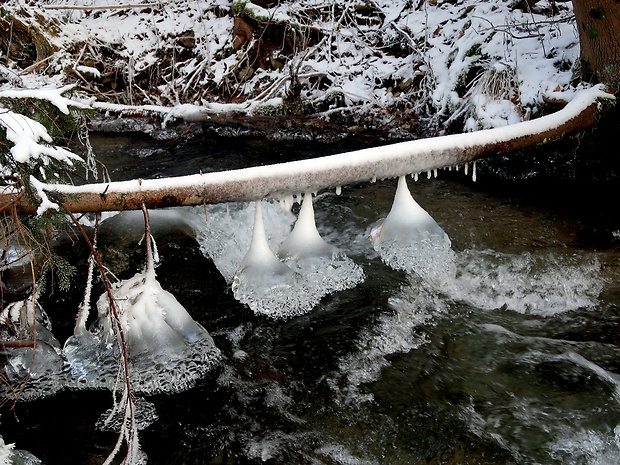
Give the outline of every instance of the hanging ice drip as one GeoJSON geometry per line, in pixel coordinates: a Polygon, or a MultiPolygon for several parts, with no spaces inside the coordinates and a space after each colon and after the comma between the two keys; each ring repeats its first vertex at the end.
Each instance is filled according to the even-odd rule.
{"type": "Polygon", "coordinates": [[[311,193],[305,193],[297,221],[291,233],[279,248],[278,257],[304,277],[306,282],[305,286],[316,295],[317,300],[327,294],[353,287],[365,279],[362,269],[336,247],[326,242],[320,235],[317,229],[314,214],[313,201],[311,193]]]}
{"type": "Polygon", "coordinates": [[[415,273],[425,280],[440,283],[455,276],[455,255],[451,248],[451,241],[445,232],[425,210],[417,204],[410,193],[404,175],[399,179],[396,193],[391,210],[386,218],[372,227],[370,235],[374,247],[379,253],[383,261],[393,268],[415,273]]]}
{"type": "Polygon", "coordinates": [[[232,282],[232,289],[235,296],[239,301],[247,305],[256,313],[275,318],[287,318],[307,313],[319,303],[322,297],[330,293],[352,287],[364,279],[362,270],[340,251],[323,240],[316,229],[311,195],[306,195],[300,214],[293,230],[280,246],[277,257],[273,252],[268,243],[263,221],[261,203],[256,201],[255,221],[250,249],[237,269],[232,282]]]}
{"type": "MultiPolygon", "coordinates": [[[[196,380],[203,376],[218,362],[220,353],[206,329],[194,320],[172,294],[163,289],[156,278],[152,249],[147,245],[147,260],[145,270],[131,278],[111,285],[110,294],[104,293],[97,301],[98,319],[88,331],[79,318],[73,336],[66,341],[64,349],[72,374],[78,387],[114,389],[120,354],[118,323],[122,329],[127,355],[129,375],[134,392],[149,394],[161,392],[178,392],[193,386],[196,380]]],[[[151,240],[150,233],[145,235],[147,243],[151,240]]]]}
{"type": "Polygon", "coordinates": [[[257,313],[273,317],[282,317],[292,312],[301,313],[295,301],[294,288],[298,278],[295,272],[280,261],[269,247],[263,221],[261,201],[256,201],[255,206],[255,218],[252,239],[249,250],[238,267],[233,278],[232,289],[235,298],[248,306],[257,313]]]}

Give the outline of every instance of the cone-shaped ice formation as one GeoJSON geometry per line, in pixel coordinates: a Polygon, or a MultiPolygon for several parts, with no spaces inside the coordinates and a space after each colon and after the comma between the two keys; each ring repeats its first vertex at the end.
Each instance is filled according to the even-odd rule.
{"type": "Polygon", "coordinates": [[[304,197],[298,219],[291,233],[281,246],[277,255],[292,268],[304,277],[303,288],[310,298],[318,302],[324,296],[331,293],[353,287],[364,280],[363,270],[358,266],[336,247],[327,243],[320,235],[317,229],[314,214],[312,195],[308,192],[304,197]]]}
{"type": "Polygon", "coordinates": [[[297,261],[312,257],[333,257],[339,253],[338,248],[327,243],[320,235],[317,230],[314,215],[313,203],[311,194],[305,194],[299,216],[291,233],[279,248],[278,257],[283,260],[292,260],[297,261]]]}
{"type": "Polygon", "coordinates": [[[274,318],[289,318],[306,313],[314,308],[326,294],[353,287],[364,279],[363,270],[336,248],[324,241],[320,236],[315,225],[311,195],[308,194],[292,233],[290,228],[295,216],[269,202],[231,206],[225,209],[214,207],[209,214],[209,221],[197,235],[202,250],[213,258],[215,264],[225,277],[233,262],[237,268],[231,280],[233,293],[239,301],[249,306],[255,313],[274,318]],[[241,258],[237,255],[241,244],[248,244],[249,252],[241,258]],[[272,251],[270,244],[281,244],[278,253],[284,262],[279,261],[272,251]],[[253,213],[254,223],[253,229],[247,223],[247,213],[253,213]],[[246,238],[252,230],[252,240],[246,238]],[[250,212],[255,204],[257,209],[250,212]]]}
{"type": "Polygon", "coordinates": [[[248,306],[257,313],[273,317],[280,317],[293,313],[301,313],[295,304],[294,287],[297,279],[296,273],[280,261],[272,251],[268,244],[263,221],[261,204],[258,200],[255,204],[255,219],[252,239],[249,250],[238,267],[233,278],[232,289],[235,298],[248,306]]]}
{"type": "Polygon", "coordinates": [[[425,210],[418,205],[411,195],[407,186],[405,176],[399,178],[398,185],[392,208],[385,220],[371,229],[371,237],[374,247],[380,254],[384,262],[394,268],[416,273],[424,279],[441,281],[453,277],[455,273],[454,254],[451,248],[451,241],[445,232],[425,210]]]}
{"type": "Polygon", "coordinates": [[[31,400],[52,395],[64,388],[66,377],[60,344],[51,331],[51,323],[45,312],[36,301],[36,296],[31,296],[24,300],[12,303],[6,306],[0,314],[0,325],[10,328],[9,332],[14,333],[14,340],[8,341],[16,346],[8,349],[7,357],[2,370],[2,376],[5,382],[0,383],[0,393],[9,398],[24,400],[31,400]]]}
{"type": "MultiPolygon", "coordinates": [[[[208,332],[198,323],[194,321],[172,294],[164,290],[156,279],[154,268],[148,265],[145,271],[112,286],[112,294],[121,327],[125,338],[131,384],[134,391],[149,394],[161,392],[178,392],[193,386],[196,380],[209,371],[218,360],[220,354],[208,332]]],[[[64,350],[72,373],[76,380],[78,387],[95,388],[107,387],[113,389],[118,367],[119,354],[114,317],[108,294],[102,294],[97,303],[99,318],[89,331],[77,331],[65,344],[64,350]]]]}

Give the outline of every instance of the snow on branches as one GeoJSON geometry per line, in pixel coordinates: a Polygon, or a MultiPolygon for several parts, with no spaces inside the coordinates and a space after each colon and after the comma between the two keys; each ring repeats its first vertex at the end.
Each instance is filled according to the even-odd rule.
{"type": "Polygon", "coordinates": [[[60,178],[58,171],[62,169],[71,169],[75,162],[79,163],[83,161],[81,157],[58,145],[43,123],[53,126],[59,132],[62,125],[56,122],[53,113],[46,109],[39,111],[28,104],[34,101],[46,102],[72,122],[69,106],[85,109],[87,107],[62,96],[73,87],[67,86],[62,88],[52,88],[36,90],[0,90],[0,126],[3,130],[3,135],[11,148],[0,150],[0,164],[1,186],[5,192],[12,189],[18,191],[28,184],[40,199],[37,215],[41,215],[49,209],[58,210],[58,205],[50,200],[44,191],[43,186],[60,178]]]}

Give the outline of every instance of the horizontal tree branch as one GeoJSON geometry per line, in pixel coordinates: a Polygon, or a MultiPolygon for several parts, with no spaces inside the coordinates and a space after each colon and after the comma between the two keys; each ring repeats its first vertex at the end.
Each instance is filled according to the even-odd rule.
{"type": "Polygon", "coordinates": [[[0,340],[0,349],[9,348],[34,348],[35,346],[35,342],[33,341],[4,341],[0,340]]]}
{"type": "Polygon", "coordinates": [[[157,2],[155,3],[131,4],[109,5],[45,5],[43,9],[54,10],[103,10],[124,9],[147,8],[160,7],[166,2],[157,2]]]}
{"type": "MultiPolygon", "coordinates": [[[[602,86],[576,92],[568,104],[556,113],[533,120],[499,128],[463,134],[416,140],[306,160],[227,171],[150,180],[136,180],[75,186],[51,184],[45,185],[45,190],[54,201],[70,212],[88,212],[134,210],[140,209],[143,203],[149,208],[211,204],[239,201],[249,201],[267,198],[282,198],[294,194],[317,191],[361,182],[395,177],[463,164],[483,157],[507,153],[549,141],[593,126],[597,121],[600,99],[614,99],[612,95],[605,93],[602,86]]],[[[0,195],[0,205],[10,205],[11,201],[19,202],[19,210],[32,212],[33,208],[17,197],[19,193],[0,195]]]]}

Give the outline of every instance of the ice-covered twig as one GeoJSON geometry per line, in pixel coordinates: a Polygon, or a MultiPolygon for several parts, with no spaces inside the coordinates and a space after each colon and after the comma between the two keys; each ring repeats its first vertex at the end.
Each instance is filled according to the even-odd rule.
{"type": "Polygon", "coordinates": [[[139,445],[137,427],[134,420],[134,414],[132,388],[130,377],[127,350],[127,342],[114,295],[103,264],[94,245],[73,213],[68,210],[68,214],[89,247],[93,258],[96,263],[102,279],[104,283],[109,304],[109,310],[110,326],[114,329],[115,338],[119,352],[118,380],[120,379],[121,402],[117,402],[117,392],[114,392],[114,406],[111,416],[120,410],[123,414],[124,419],[116,446],[105,461],[104,465],[110,464],[118,453],[124,440],[127,445],[127,452],[122,464],[135,464],[139,451],[139,445]]]}
{"type": "Polygon", "coordinates": [[[88,105],[72,100],[62,95],[76,87],[73,85],[68,85],[59,88],[55,87],[50,88],[32,89],[16,89],[0,90],[0,98],[32,98],[46,100],[53,104],[64,114],[69,114],[69,107],[73,107],[83,109],[89,109],[88,105]]]}

